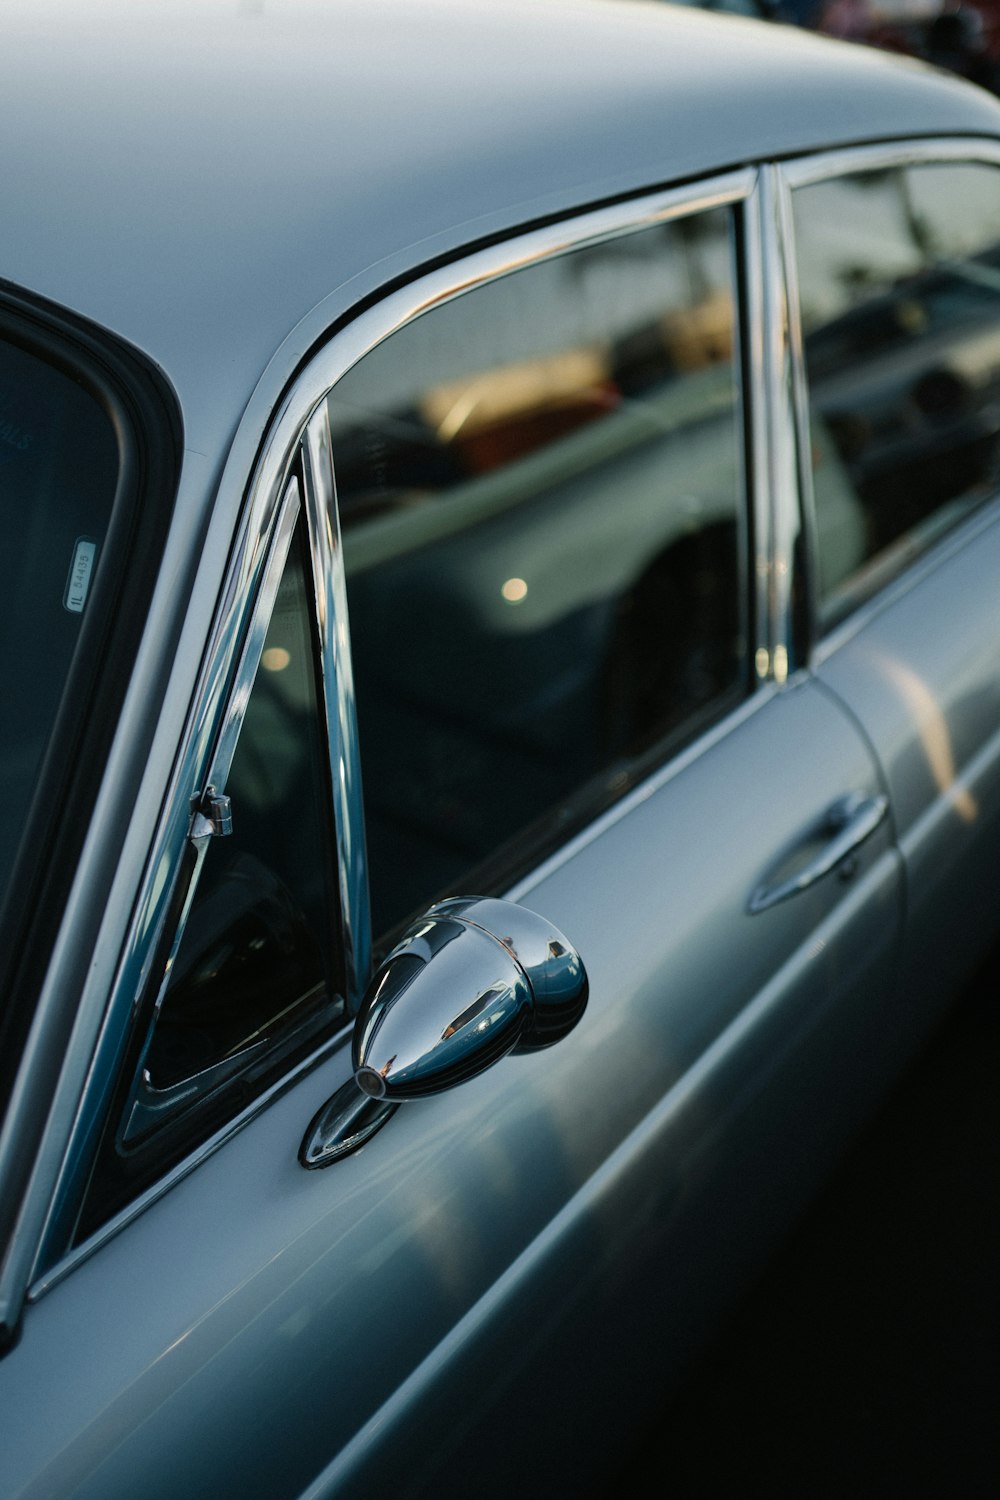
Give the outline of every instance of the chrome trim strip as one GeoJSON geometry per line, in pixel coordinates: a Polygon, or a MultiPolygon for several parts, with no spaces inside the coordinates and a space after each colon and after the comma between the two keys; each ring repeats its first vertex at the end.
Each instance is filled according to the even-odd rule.
{"type": "Polygon", "coordinates": [[[513,902],[523,902],[535,888],[568,863],[620,821],[636,812],[638,807],[687,770],[691,765],[772,701],[779,689],[772,680],[764,683],[721,719],[661,765],[551,855],[503,893],[504,898],[513,902]]]}
{"type": "Polygon", "coordinates": [[[265,482],[270,466],[294,444],[310,416],[334,385],[369,351],[416,317],[489,281],[587,245],[611,240],[671,219],[739,202],[750,196],[757,173],[751,168],[700,183],[649,195],[578,216],[489,247],[410,282],[355,318],[318,352],[289,391],[277,413],[262,457],[257,484],[265,482]]]}
{"type": "Polygon", "coordinates": [[[344,565],[332,459],[328,409],[324,398],[309,420],[303,439],[303,464],[312,552],[317,623],[330,759],[348,1010],[353,1014],[359,1006],[371,965],[371,931],[364,815],[344,565]]]}
{"type": "Polygon", "coordinates": [[[268,547],[263,569],[232,688],[205,781],[223,792],[227,785],[233,757],[259,666],[274,604],[284,570],[295,526],[302,508],[302,498],[298,479],[294,474],[288,481],[268,547]]]}
{"type": "Polygon", "coordinates": [[[765,352],[766,334],[765,301],[765,248],[762,221],[763,208],[759,180],[744,206],[743,219],[745,342],[744,366],[747,372],[744,415],[749,430],[750,460],[747,478],[752,512],[753,626],[754,634],[748,653],[758,680],[766,681],[770,675],[772,627],[770,619],[768,582],[773,543],[773,525],[769,460],[769,416],[768,363],[765,352]]]}
{"type": "Polygon", "coordinates": [[[763,346],[767,432],[766,441],[766,468],[771,530],[771,547],[767,585],[770,647],[768,675],[780,685],[784,683],[795,664],[792,660],[792,577],[796,538],[800,527],[798,497],[797,452],[792,410],[792,381],[789,336],[789,292],[786,273],[781,177],[777,168],[768,165],[760,170],[764,333],[763,346]]]}
{"type": "Polygon", "coordinates": [[[867,627],[881,612],[894,604],[949,558],[962,550],[984,531],[1000,524],[1000,493],[991,500],[986,501],[906,566],[880,589],[834,626],[828,634],[817,640],[812,652],[810,667],[818,668],[842,647],[867,627]]]}
{"type": "MultiPolygon", "coordinates": [[[[498,277],[588,244],[614,239],[663,221],[744,201],[752,193],[757,173],[748,167],[694,184],[636,197],[519,235],[474,253],[408,283],[356,317],[314,355],[274,411],[254,469],[225,584],[160,819],[67,1148],[62,1152],[55,1199],[33,1212],[44,1226],[37,1253],[25,1238],[22,1264],[33,1264],[32,1279],[39,1277],[49,1255],[58,1255],[65,1210],[85,1155],[83,1149],[101,1123],[103,1103],[114,1083],[117,1061],[136,997],[143,992],[188,831],[191,797],[206,785],[208,759],[224,721],[228,685],[233,680],[246,614],[246,600],[258,589],[281,497],[307,428],[332,386],[369,350],[423,312],[498,277]]],[[[321,486],[315,485],[316,500],[308,500],[314,567],[329,558],[332,573],[323,591],[324,675],[330,662],[332,681],[326,676],[328,718],[352,725],[344,754],[354,756],[353,699],[343,672],[336,673],[338,641],[331,657],[327,631],[346,594],[339,540],[321,519],[321,486]]],[[[346,882],[350,907],[342,914],[352,947],[357,985],[365,986],[371,943],[367,888],[359,889],[358,836],[354,835],[352,877],[346,882]]],[[[247,1117],[242,1114],[211,1142],[201,1145],[158,1186],[165,1186],[194,1167],[247,1117]]],[[[340,801],[346,818],[359,782],[340,801]]],[[[52,1266],[45,1283],[58,1272],[61,1262],[52,1266]]],[[[650,782],[636,791],[648,795],[650,782]]]]}
{"type": "MultiPolygon", "coordinates": [[[[813,584],[818,578],[818,551],[811,455],[808,392],[800,308],[796,250],[790,188],[784,175],[779,173],[776,182],[776,206],[788,317],[786,330],[789,364],[791,410],[787,415],[792,426],[791,441],[796,462],[797,494],[788,498],[789,504],[795,506],[795,515],[786,517],[788,534],[792,541],[801,532],[804,543],[804,579],[795,578],[794,571],[799,558],[793,548],[790,563],[788,599],[802,595],[808,602],[808,638],[805,642],[789,641],[793,659],[789,669],[794,670],[807,664],[812,641],[816,638],[816,596],[813,584]]],[[[790,619],[790,630],[794,632],[795,621],[790,619]]]]}
{"type": "Polygon", "coordinates": [[[852,173],[926,163],[956,161],[1000,164],[1000,145],[982,137],[935,137],[926,140],[845,148],[795,159],[784,164],[781,169],[788,187],[792,189],[852,173]]]}

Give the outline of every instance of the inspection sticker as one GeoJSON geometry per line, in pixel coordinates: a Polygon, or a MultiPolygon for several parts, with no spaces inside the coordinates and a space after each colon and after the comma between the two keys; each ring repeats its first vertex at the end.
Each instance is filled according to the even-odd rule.
{"type": "Polygon", "coordinates": [[[63,602],[67,611],[79,613],[83,611],[89,589],[98,544],[95,540],[85,537],[79,537],[75,544],[63,602]]]}

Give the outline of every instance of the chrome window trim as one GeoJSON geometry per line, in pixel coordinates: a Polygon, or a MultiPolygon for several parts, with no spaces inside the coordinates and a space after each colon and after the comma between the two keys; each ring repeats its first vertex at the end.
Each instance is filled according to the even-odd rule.
{"type": "Polygon", "coordinates": [[[807,654],[808,667],[818,667],[858,633],[883,609],[906,593],[944,559],[960,549],[981,530],[995,523],[1000,513],[1000,494],[985,502],[911,562],[903,562],[899,572],[824,635],[820,633],[817,611],[817,536],[812,471],[807,458],[810,450],[808,389],[798,293],[796,252],[792,214],[792,193],[799,188],[869,171],[924,164],[962,163],[1000,166],[1000,144],[981,137],[940,137],[923,140],[839,149],[789,161],[780,168],[784,201],[784,244],[792,319],[790,334],[792,354],[802,507],[810,575],[810,637],[807,654]]]}
{"type": "Polygon", "coordinates": [[[479,285],[589,245],[610,241],[676,218],[740,203],[751,196],[757,175],[755,168],[747,168],[681,187],[629,199],[613,206],[562,218],[558,223],[517,235],[414,279],[353,319],[319,350],[287,394],[275,424],[283,433],[302,426],[331,389],[367,352],[431,308],[467,293],[479,285]]]}
{"type": "MultiPolygon", "coordinates": [[[[481,285],[541,261],[708,209],[745,204],[754,192],[758,170],[748,167],[581,213],[468,254],[407,283],[349,321],[315,352],[273,411],[249,485],[224,584],[177,757],[82,1096],[48,1207],[28,1281],[39,1295],[102,1244],[264,1108],[278,1086],[265,1092],[80,1246],[61,1254],[62,1207],[78,1187],[80,1151],[101,1119],[136,999],[145,989],[188,833],[191,796],[203,791],[223,725],[234,743],[250,687],[234,682],[248,618],[247,600],[257,597],[286,486],[301,453],[333,779],[345,949],[349,956],[349,1005],[355,1007],[367,979],[371,941],[345,581],[325,401],[334,384],[371,349],[418,316],[481,285]]],[[[583,843],[640,802],[769,695],[755,693],[581,833],[583,843]]],[[[278,1084],[299,1076],[341,1044],[346,1028],[340,1028],[278,1084]]],[[[574,840],[554,858],[568,857],[581,840],[574,840]]]]}
{"type": "Polygon", "coordinates": [[[226,787],[245,713],[257,675],[272,611],[287,558],[295,526],[301,513],[303,501],[298,477],[293,474],[288,481],[273,524],[256,596],[249,609],[249,619],[231,693],[222,716],[221,726],[205,779],[206,785],[213,785],[221,791],[226,787]]]}
{"type": "Polygon", "coordinates": [[[925,163],[978,161],[1000,165],[1000,143],[981,137],[954,136],[844,148],[792,159],[782,165],[781,171],[790,190],[858,172],[925,163]]]}
{"type": "Polygon", "coordinates": [[[504,898],[514,902],[523,901],[536,888],[622,820],[631,815],[644,803],[683,773],[694,763],[770,703],[782,688],[772,680],[765,681],[715,723],[652,771],[611,806],[503,893],[504,898]]]}
{"type": "Polygon", "coordinates": [[[798,447],[794,418],[794,379],[790,340],[791,312],[786,241],[785,202],[780,171],[771,164],[760,169],[761,288],[763,328],[763,430],[757,443],[761,456],[758,466],[769,512],[770,541],[764,573],[758,580],[765,594],[768,635],[764,647],[768,655],[758,659],[757,675],[783,684],[797,664],[793,660],[792,594],[796,536],[799,530],[798,447]]]}
{"type": "Polygon", "coordinates": [[[748,643],[748,654],[756,679],[763,681],[769,677],[773,631],[769,605],[768,579],[773,548],[773,517],[768,449],[769,408],[773,400],[769,388],[769,362],[766,349],[765,259],[767,251],[763,222],[765,208],[759,177],[744,206],[743,265],[744,330],[743,366],[745,373],[744,405],[750,451],[747,477],[752,515],[752,556],[748,555],[756,584],[753,603],[754,640],[748,643]]]}
{"type": "Polygon", "coordinates": [[[794,656],[793,669],[799,669],[808,664],[810,646],[816,635],[816,583],[818,576],[817,534],[809,433],[809,409],[801,319],[791,189],[786,174],[778,171],[774,180],[776,222],[783,276],[786,311],[785,333],[789,383],[790,409],[786,400],[785,411],[790,427],[788,459],[794,478],[794,492],[784,494],[786,536],[788,540],[789,585],[786,597],[790,653],[794,656]],[[793,641],[794,623],[791,617],[791,604],[797,585],[807,601],[807,637],[805,641],[793,641]],[[797,534],[802,535],[803,553],[797,563],[794,551],[794,541],[797,534]],[[800,565],[805,577],[796,578],[793,569],[800,565]]]}
{"type": "Polygon", "coordinates": [[[996,497],[983,503],[912,561],[904,564],[898,573],[823,636],[815,640],[809,662],[810,668],[819,668],[843,646],[858,635],[880,614],[908,593],[947,560],[961,551],[983,532],[1000,523],[1000,492],[996,497]]]}
{"type": "Polygon", "coordinates": [[[356,1012],[366,985],[371,962],[371,938],[368,905],[367,859],[359,750],[347,608],[346,585],[332,455],[328,410],[324,399],[309,418],[302,441],[304,477],[311,523],[309,533],[313,559],[314,594],[324,699],[326,706],[337,851],[337,877],[341,909],[348,1013],[356,1012]]]}

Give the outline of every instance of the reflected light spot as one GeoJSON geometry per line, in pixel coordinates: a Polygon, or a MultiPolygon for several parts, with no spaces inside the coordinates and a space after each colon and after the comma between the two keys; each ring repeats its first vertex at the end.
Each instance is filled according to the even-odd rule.
{"type": "Polygon", "coordinates": [[[782,684],[787,680],[788,672],[788,657],[787,650],[782,644],[775,648],[773,659],[774,675],[777,684],[782,684]]]}
{"type": "Polygon", "coordinates": [[[291,659],[290,651],[280,647],[272,647],[264,651],[261,661],[265,669],[271,672],[281,672],[289,666],[291,659]]]}
{"type": "Polygon", "coordinates": [[[973,823],[978,813],[977,805],[969,790],[957,784],[953,752],[946,718],[928,687],[912,669],[897,661],[881,658],[882,668],[913,714],[919,735],[934,781],[940,792],[948,796],[959,817],[966,823],[973,823]]]}
{"type": "Polygon", "coordinates": [[[502,596],[508,603],[515,604],[521,602],[526,596],[529,587],[523,578],[514,577],[509,579],[502,585],[501,592],[502,596]]]}
{"type": "Polygon", "coordinates": [[[763,646],[757,649],[755,656],[755,667],[758,677],[762,679],[766,678],[768,673],[770,660],[768,651],[763,646]]]}

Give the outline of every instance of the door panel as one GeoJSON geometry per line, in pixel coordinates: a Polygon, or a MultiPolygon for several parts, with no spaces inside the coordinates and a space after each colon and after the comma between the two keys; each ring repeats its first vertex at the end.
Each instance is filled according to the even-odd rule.
{"type": "Polygon", "coordinates": [[[1000,611],[996,583],[1000,561],[1000,522],[994,517],[979,526],[948,556],[935,560],[902,596],[889,601],[856,636],[831,654],[819,669],[819,679],[833,689],[863,725],[885,766],[908,889],[903,996],[911,1026],[918,1032],[939,1013],[959,978],[975,964],[997,931],[1000,870],[1000,611]]]}
{"type": "Polygon", "coordinates": [[[615,1408],[638,1400],[652,1360],[668,1375],[748,1274],[866,1108],[891,1044],[881,1020],[892,982],[898,919],[898,867],[885,821],[861,848],[852,880],[834,871],[800,895],[753,916],[746,907],[759,881],[805,848],[804,837],[845,792],[879,793],[878,775],[863,740],[826,695],[809,682],[749,704],[713,742],[649,783],[516,894],[577,942],[588,966],[592,998],[578,1029],[549,1052],[506,1059],[482,1076],[440,1097],[405,1105],[361,1151],[323,1172],[304,1173],[295,1156],[312,1114],[348,1075],[346,1048],[297,1085],[27,1311],[20,1348],[0,1368],[0,1392],[19,1434],[2,1459],[7,1489],[34,1496],[132,1497],[139,1472],[145,1496],[294,1496],[324,1472],[315,1493],[376,1493],[389,1476],[405,1493],[414,1483],[394,1440],[419,1441],[421,1486],[436,1453],[435,1492],[468,1494],[469,1464],[481,1456],[494,1483],[533,1464],[539,1437],[525,1410],[552,1424],[551,1461],[592,1454],[546,1405],[544,1379],[579,1382],[596,1447],[615,1432],[615,1408]],[[509,1392],[517,1420],[499,1427],[493,1403],[509,1392]]]}
{"type": "Polygon", "coordinates": [[[828,647],[818,676],[857,717],[885,769],[905,871],[907,910],[900,1024],[909,1046],[915,1042],[997,930],[995,907],[1000,821],[1000,615],[996,587],[1000,531],[982,507],[996,508],[1000,455],[1000,279],[1000,175],[994,162],[949,160],[878,164],[869,152],[854,171],[798,186],[792,194],[804,363],[810,410],[809,473],[815,523],[819,624],[827,630],[871,601],[861,629],[828,647]],[[849,549],[834,513],[854,515],[853,545],[849,549]]]}

